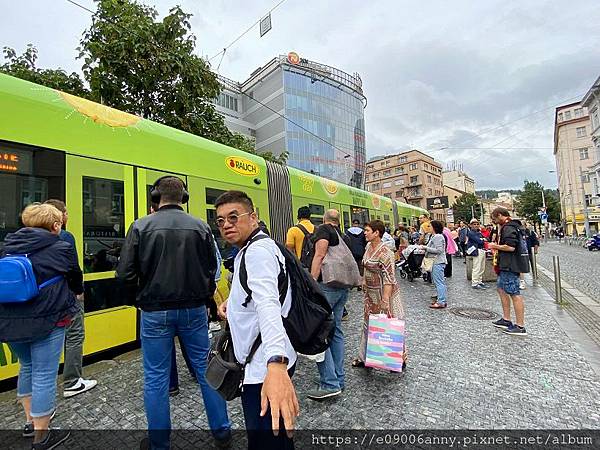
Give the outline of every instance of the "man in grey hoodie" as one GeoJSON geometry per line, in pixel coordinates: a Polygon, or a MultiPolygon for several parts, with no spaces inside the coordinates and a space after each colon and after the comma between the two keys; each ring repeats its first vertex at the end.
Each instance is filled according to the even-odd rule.
{"type": "Polygon", "coordinates": [[[367,244],[365,235],[363,230],[360,226],[360,220],[354,219],[352,223],[353,226],[349,228],[344,232],[350,242],[350,246],[349,247],[356,262],[358,266],[361,277],[363,274],[363,269],[362,260],[365,250],[367,244]]]}

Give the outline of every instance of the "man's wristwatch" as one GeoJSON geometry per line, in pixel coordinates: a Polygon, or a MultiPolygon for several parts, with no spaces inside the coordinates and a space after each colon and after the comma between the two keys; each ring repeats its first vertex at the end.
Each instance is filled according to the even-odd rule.
{"type": "Polygon", "coordinates": [[[289,362],[289,358],[285,356],[281,355],[276,355],[278,356],[272,356],[272,357],[268,359],[267,364],[268,365],[272,363],[288,364],[289,362]]]}

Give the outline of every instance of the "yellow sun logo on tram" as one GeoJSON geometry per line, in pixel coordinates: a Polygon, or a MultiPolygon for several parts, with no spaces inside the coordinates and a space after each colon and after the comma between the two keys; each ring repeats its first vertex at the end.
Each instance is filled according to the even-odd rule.
{"type": "Polygon", "coordinates": [[[337,194],[338,190],[338,185],[336,181],[325,179],[321,179],[321,182],[325,190],[329,195],[334,196],[337,194]]]}
{"type": "Polygon", "coordinates": [[[127,127],[136,125],[141,119],[138,116],[117,110],[107,106],[96,103],[92,101],[74,96],[70,94],[58,91],[60,97],[77,111],[83,115],[90,118],[96,123],[106,125],[112,127],[127,127]]]}

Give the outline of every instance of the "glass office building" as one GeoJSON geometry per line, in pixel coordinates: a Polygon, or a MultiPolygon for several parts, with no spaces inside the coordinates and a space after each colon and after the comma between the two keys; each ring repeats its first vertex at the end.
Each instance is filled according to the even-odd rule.
{"type": "Polygon", "coordinates": [[[287,165],[356,187],[363,187],[366,162],[364,111],[366,99],[362,91],[362,82],[358,74],[351,75],[333,67],[305,59],[293,53],[275,58],[253,72],[249,79],[234,86],[230,80],[221,79],[227,95],[238,95],[235,111],[225,108],[217,102],[217,109],[224,115],[226,123],[232,131],[242,132],[256,139],[256,149],[260,152],[269,151],[276,155],[288,151],[287,165]]]}
{"type": "Polygon", "coordinates": [[[364,103],[360,96],[339,85],[335,85],[323,76],[317,76],[310,72],[298,72],[292,67],[284,67],[283,80],[285,99],[285,116],[291,120],[286,121],[286,149],[289,153],[288,165],[351,185],[362,186],[365,168],[365,151],[364,103]]]}

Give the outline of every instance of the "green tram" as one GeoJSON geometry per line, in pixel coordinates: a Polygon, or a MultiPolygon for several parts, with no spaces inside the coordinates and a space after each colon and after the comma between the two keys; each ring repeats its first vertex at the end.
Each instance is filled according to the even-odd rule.
{"type": "MultiPolygon", "coordinates": [[[[85,283],[85,316],[86,336],[84,354],[89,355],[133,343],[138,339],[138,319],[136,309],[127,305],[114,279],[120,248],[129,225],[137,218],[149,213],[149,187],[159,177],[170,173],[186,181],[190,195],[188,212],[210,223],[224,255],[228,251],[216,228],[213,204],[217,196],[229,189],[245,190],[254,200],[258,215],[269,227],[273,238],[284,241],[286,230],[294,223],[297,207],[309,205],[315,223],[320,223],[325,209],[336,208],[342,212],[343,228],[348,228],[354,218],[364,221],[377,218],[393,226],[399,223],[412,224],[425,210],[297,170],[268,162],[259,157],[71,95],[5,75],[0,74],[0,246],[6,234],[19,229],[19,213],[29,203],[54,198],[65,199],[69,212],[68,228],[75,236],[85,283]]],[[[0,381],[16,376],[19,364],[3,342],[0,346],[0,381]]],[[[218,294],[221,299],[226,296],[226,285],[220,284],[218,294]]]]}

